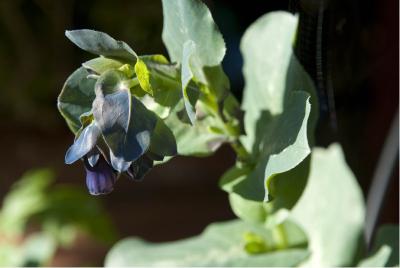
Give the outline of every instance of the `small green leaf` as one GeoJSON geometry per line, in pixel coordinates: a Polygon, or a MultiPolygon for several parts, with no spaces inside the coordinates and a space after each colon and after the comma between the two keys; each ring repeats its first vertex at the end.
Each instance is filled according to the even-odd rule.
{"type": "Polygon", "coordinates": [[[67,38],[80,48],[86,51],[97,55],[101,55],[105,57],[110,58],[119,59],[133,64],[136,60],[137,56],[135,52],[124,42],[116,40],[107,34],[102,32],[86,29],[78,30],[66,31],[65,34],[67,38]]]}
{"type": "Polygon", "coordinates": [[[307,250],[303,249],[288,249],[264,254],[250,255],[245,251],[243,242],[243,235],[250,232],[255,234],[265,240],[271,239],[273,235],[261,226],[250,225],[240,221],[232,221],[230,222],[211,224],[200,236],[173,242],[158,244],[149,243],[139,239],[131,238],[125,239],[117,243],[111,250],[106,257],[105,266],[210,266],[218,267],[227,266],[251,266],[255,267],[278,266],[295,266],[307,258],[308,254],[307,250]]]}
{"type": "Polygon", "coordinates": [[[145,91],[151,95],[153,95],[153,90],[150,81],[150,74],[148,69],[144,61],[139,58],[138,59],[135,65],[135,69],[136,75],[139,81],[141,88],[145,91]]]}
{"type": "Polygon", "coordinates": [[[367,258],[361,261],[358,265],[360,267],[393,267],[399,265],[399,225],[382,225],[378,230],[375,236],[373,245],[372,250],[373,253],[367,258]]]}
{"type": "Polygon", "coordinates": [[[122,62],[117,60],[103,57],[98,57],[83,63],[82,66],[86,69],[96,73],[100,75],[109,70],[112,70],[117,69],[124,65],[122,62]]]}
{"type": "Polygon", "coordinates": [[[60,112],[65,119],[72,132],[75,133],[81,128],[80,116],[85,113],[89,112],[92,107],[92,103],[95,99],[95,95],[94,86],[96,81],[93,79],[88,79],[87,77],[89,74],[85,68],[82,67],[78,69],[68,77],[58,98],[58,108],[60,112]]]}

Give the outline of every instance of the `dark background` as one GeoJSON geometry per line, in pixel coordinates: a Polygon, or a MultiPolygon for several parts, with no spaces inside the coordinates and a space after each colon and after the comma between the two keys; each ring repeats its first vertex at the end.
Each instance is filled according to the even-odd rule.
{"type": "MultiPolygon", "coordinates": [[[[74,138],[56,109],[56,99],[66,78],[82,63],[94,56],[78,49],[63,36],[66,29],[90,28],[106,32],[117,39],[126,41],[138,54],[167,53],[161,41],[162,21],[161,1],[145,0],[92,0],[82,1],[66,0],[62,1],[42,0],[0,0],[0,120],[1,124],[0,155],[0,197],[4,196],[13,182],[29,169],[41,167],[51,167],[57,172],[59,183],[70,183],[84,187],[84,171],[80,163],[70,166],[63,165],[64,153],[74,138]]],[[[348,162],[366,194],[388,130],[398,106],[399,45],[398,40],[398,0],[337,1],[329,9],[331,22],[324,49],[331,52],[328,71],[332,78],[331,88],[336,104],[336,119],[334,123],[326,110],[322,110],[317,133],[317,145],[325,146],[334,141],[339,141],[344,148],[348,162]]],[[[132,183],[123,178],[118,182],[113,193],[101,198],[112,218],[121,236],[139,236],[152,241],[167,241],[198,234],[211,222],[233,218],[225,193],[218,189],[218,180],[225,170],[234,163],[234,153],[227,147],[222,147],[214,156],[201,159],[177,157],[162,167],[157,167],[140,183],[132,183]]],[[[212,0],[206,1],[226,41],[228,50],[224,62],[224,67],[231,80],[233,92],[240,100],[243,86],[242,61],[239,49],[240,38],[247,27],[260,16],[272,10],[289,10],[289,1],[244,1],[212,0]]],[[[52,265],[100,265],[108,248],[83,237],[72,250],[61,250],[52,265]]],[[[380,220],[381,223],[398,222],[398,168],[397,164],[380,220]]]]}

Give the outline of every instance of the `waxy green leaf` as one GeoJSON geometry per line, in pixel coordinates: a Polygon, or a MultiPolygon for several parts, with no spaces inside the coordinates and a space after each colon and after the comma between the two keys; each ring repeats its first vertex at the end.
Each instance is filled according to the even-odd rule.
{"type": "Polygon", "coordinates": [[[353,174],[345,161],[342,149],[339,145],[333,144],[328,149],[314,148],[311,157],[311,161],[310,174],[305,188],[299,200],[293,208],[290,215],[290,219],[294,220],[305,232],[309,239],[309,248],[311,256],[306,265],[311,266],[351,266],[357,253],[364,225],[365,215],[365,209],[363,195],[361,190],[353,174]]]}
{"type": "Polygon", "coordinates": [[[198,0],[162,0],[163,7],[164,25],[162,35],[163,40],[167,48],[171,61],[182,63],[184,62],[184,46],[187,41],[192,41],[195,46],[192,57],[192,71],[195,78],[206,84],[206,79],[203,71],[203,67],[208,66],[215,66],[220,64],[225,54],[225,44],[221,34],[213,20],[210,12],[205,4],[198,0]]]}
{"type": "Polygon", "coordinates": [[[125,42],[116,40],[107,34],[102,32],[92,30],[84,29],[81,30],[76,30],[66,31],[65,34],[67,38],[80,48],[86,51],[97,55],[101,55],[110,58],[118,59],[126,61],[133,64],[136,60],[137,56],[135,52],[125,42]]]}
{"type": "Polygon", "coordinates": [[[310,141],[312,142],[312,133],[316,118],[316,102],[313,83],[301,66],[296,60],[293,54],[292,45],[297,24],[297,18],[289,13],[283,12],[272,12],[258,19],[246,32],[241,43],[241,48],[244,58],[244,73],[246,80],[245,90],[243,98],[242,108],[246,112],[244,116],[246,135],[242,137],[242,141],[247,149],[257,161],[254,171],[233,187],[233,191],[246,199],[256,201],[269,201],[271,197],[269,187],[274,176],[291,170],[303,161],[310,153],[310,141]]]}
{"type": "Polygon", "coordinates": [[[212,266],[216,267],[229,266],[251,266],[255,267],[278,266],[295,266],[307,258],[308,252],[304,248],[290,249],[266,253],[254,254],[248,254],[245,250],[244,238],[246,234],[251,233],[269,242],[274,239],[271,233],[261,226],[247,224],[241,221],[232,221],[230,222],[212,224],[199,236],[174,242],[159,244],[154,244],[135,238],[131,238],[125,239],[117,243],[111,250],[106,257],[105,266],[212,266]]]}

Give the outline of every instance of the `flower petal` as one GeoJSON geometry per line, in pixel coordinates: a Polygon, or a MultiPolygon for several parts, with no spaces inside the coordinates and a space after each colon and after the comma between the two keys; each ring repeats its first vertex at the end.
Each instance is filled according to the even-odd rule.
{"type": "Polygon", "coordinates": [[[74,142],[74,143],[67,151],[65,157],[65,163],[67,164],[71,164],[73,163],[87,154],[96,144],[98,138],[101,132],[100,131],[95,122],[93,122],[85,128],[74,142]]]}

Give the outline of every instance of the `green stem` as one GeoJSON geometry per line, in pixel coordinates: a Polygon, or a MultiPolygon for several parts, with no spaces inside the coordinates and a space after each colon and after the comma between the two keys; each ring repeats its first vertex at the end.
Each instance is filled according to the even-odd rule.
{"type": "Polygon", "coordinates": [[[288,243],[285,230],[283,226],[283,224],[279,224],[272,229],[272,233],[274,240],[276,243],[276,249],[281,250],[279,249],[284,249],[288,247],[288,243]]]}

